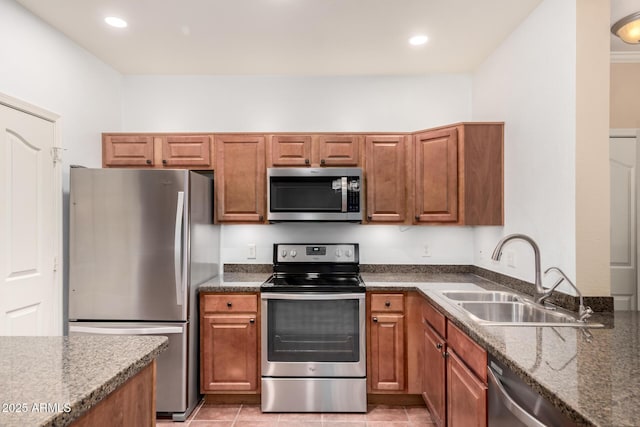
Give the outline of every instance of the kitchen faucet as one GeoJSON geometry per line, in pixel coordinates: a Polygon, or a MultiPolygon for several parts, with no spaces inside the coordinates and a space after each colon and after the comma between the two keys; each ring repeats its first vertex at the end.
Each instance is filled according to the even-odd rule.
{"type": "Polygon", "coordinates": [[[524,241],[530,244],[534,252],[535,276],[535,284],[534,299],[536,303],[542,303],[546,291],[542,285],[541,278],[540,255],[540,251],[536,242],[529,236],[522,234],[511,234],[502,238],[498,243],[492,254],[491,258],[496,261],[499,261],[502,255],[502,247],[508,242],[515,239],[524,241]]]}
{"type": "Polygon", "coordinates": [[[579,290],[561,269],[557,267],[550,267],[545,271],[545,275],[551,271],[557,271],[561,276],[550,289],[543,294],[540,298],[541,305],[552,293],[561,282],[566,281],[578,294],[579,298],[579,302],[578,321],[583,322],[589,317],[590,317],[593,311],[590,307],[585,307],[582,294],[579,290]]]}

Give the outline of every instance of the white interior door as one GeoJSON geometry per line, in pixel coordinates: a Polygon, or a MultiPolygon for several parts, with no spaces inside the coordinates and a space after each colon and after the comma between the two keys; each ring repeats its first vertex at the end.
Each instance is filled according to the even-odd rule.
{"type": "Polygon", "coordinates": [[[614,310],[637,310],[637,260],[636,256],[637,246],[636,223],[636,183],[637,163],[636,138],[624,137],[611,137],[610,143],[611,203],[611,294],[614,299],[614,310]]]}
{"type": "Polygon", "coordinates": [[[0,335],[60,335],[61,319],[53,318],[59,315],[57,303],[60,299],[55,270],[56,266],[58,220],[57,210],[59,194],[54,195],[56,188],[53,154],[55,135],[54,123],[7,106],[0,104],[0,335]]]}

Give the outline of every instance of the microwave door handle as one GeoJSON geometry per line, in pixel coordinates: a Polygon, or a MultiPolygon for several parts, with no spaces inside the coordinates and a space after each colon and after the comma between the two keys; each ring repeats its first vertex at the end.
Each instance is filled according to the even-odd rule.
{"type": "Polygon", "coordinates": [[[347,185],[347,177],[341,177],[341,189],[342,201],[341,212],[347,212],[347,198],[348,194],[347,185]]]}

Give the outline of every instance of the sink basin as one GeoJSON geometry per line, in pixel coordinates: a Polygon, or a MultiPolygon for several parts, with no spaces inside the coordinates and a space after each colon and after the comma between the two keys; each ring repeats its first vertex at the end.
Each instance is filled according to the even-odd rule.
{"type": "Polygon", "coordinates": [[[478,301],[501,302],[508,302],[521,301],[521,299],[515,294],[507,292],[493,291],[443,291],[441,294],[450,299],[458,301],[478,301]]]}
{"type": "Polygon", "coordinates": [[[570,315],[540,307],[528,302],[470,302],[466,301],[457,303],[462,308],[475,320],[485,324],[490,324],[504,326],[562,326],[585,327],[602,327],[603,325],[595,323],[578,322],[576,318],[570,315]]]}

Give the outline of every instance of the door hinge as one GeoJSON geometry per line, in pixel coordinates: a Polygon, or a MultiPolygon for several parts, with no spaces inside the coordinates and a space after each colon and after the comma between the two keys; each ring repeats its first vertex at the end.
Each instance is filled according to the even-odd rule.
{"type": "Polygon", "coordinates": [[[54,165],[63,161],[63,152],[67,150],[66,149],[61,147],[52,147],[51,151],[54,165]]]}

